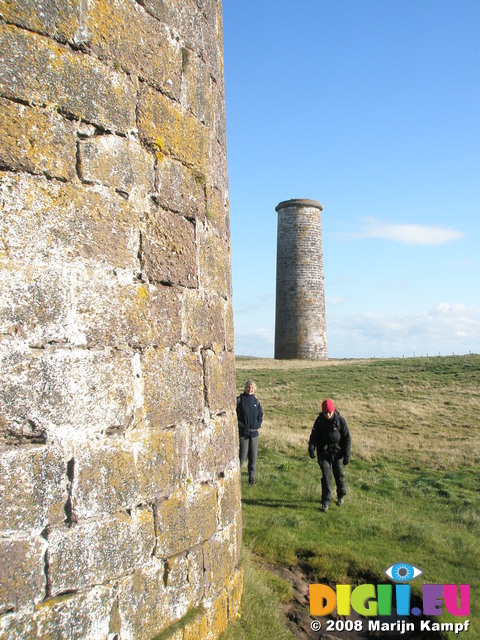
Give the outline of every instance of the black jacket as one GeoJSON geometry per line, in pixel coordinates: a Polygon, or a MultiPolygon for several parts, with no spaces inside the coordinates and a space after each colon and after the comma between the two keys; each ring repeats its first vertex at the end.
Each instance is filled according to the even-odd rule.
{"type": "Polygon", "coordinates": [[[315,421],[310,435],[309,446],[315,446],[317,450],[317,457],[332,460],[340,458],[350,458],[351,438],[347,424],[344,418],[336,410],[333,416],[329,421],[321,412],[315,421]]]}
{"type": "Polygon", "coordinates": [[[239,432],[240,436],[245,437],[254,437],[258,436],[258,430],[262,424],[263,416],[263,411],[260,403],[255,396],[244,393],[237,397],[237,413],[239,432]]]}

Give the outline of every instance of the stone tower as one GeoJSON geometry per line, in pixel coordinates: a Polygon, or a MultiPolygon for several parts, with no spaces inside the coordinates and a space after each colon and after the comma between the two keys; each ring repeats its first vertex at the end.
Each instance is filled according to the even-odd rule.
{"type": "Polygon", "coordinates": [[[292,199],[278,204],[276,208],[278,215],[277,249],[276,304],[275,339],[275,359],[328,359],[325,308],[323,259],[321,221],[322,204],[316,201],[307,199],[292,199]]]}
{"type": "Polygon", "coordinates": [[[221,4],[220,0],[30,0],[0,0],[0,638],[12,640],[65,638],[69,640],[144,640],[156,637],[216,639],[238,610],[242,588],[240,479],[236,415],[221,4]]]}

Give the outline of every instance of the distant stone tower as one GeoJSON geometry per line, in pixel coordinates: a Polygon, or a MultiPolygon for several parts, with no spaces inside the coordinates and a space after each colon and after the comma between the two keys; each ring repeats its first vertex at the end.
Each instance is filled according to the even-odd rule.
{"type": "Polygon", "coordinates": [[[278,215],[275,346],[275,359],[328,359],[325,310],[323,258],[321,223],[321,212],[324,206],[317,201],[306,199],[293,199],[279,203],[276,208],[278,215]]]}

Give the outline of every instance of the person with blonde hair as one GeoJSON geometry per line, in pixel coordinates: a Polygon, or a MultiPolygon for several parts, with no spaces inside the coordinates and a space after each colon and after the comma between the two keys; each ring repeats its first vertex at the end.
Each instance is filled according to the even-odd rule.
{"type": "Polygon", "coordinates": [[[334,402],[330,399],[322,401],[322,410],[315,421],[309,439],[308,452],[311,458],[315,458],[315,448],[322,475],[321,485],[322,489],[322,511],[327,512],[331,498],[331,486],[332,470],[335,479],[337,494],[337,506],[343,506],[346,489],[344,473],[344,467],[349,463],[351,447],[351,436],[346,421],[335,408],[334,402]]]}
{"type": "Polygon", "coordinates": [[[237,397],[237,404],[236,408],[237,414],[239,432],[240,448],[240,467],[248,457],[248,464],[249,484],[256,485],[257,475],[258,437],[260,428],[263,420],[263,411],[260,403],[254,395],[257,389],[255,383],[251,380],[247,380],[245,384],[243,393],[237,397]]]}

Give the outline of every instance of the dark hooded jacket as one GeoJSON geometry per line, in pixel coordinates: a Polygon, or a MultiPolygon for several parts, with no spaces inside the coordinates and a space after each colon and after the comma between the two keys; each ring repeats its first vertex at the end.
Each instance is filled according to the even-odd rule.
{"type": "Polygon", "coordinates": [[[317,450],[317,457],[320,459],[328,459],[331,461],[341,458],[350,458],[351,438],[347,424],[345,420],[336,410],[329,421],[322,412],[318,415],[311,432],[309,442],[309,447],[313,445],[317,450]]]}
{"type": "Polygon", "coordinates": [[[260,403],[255,396],[244,393],[237,397],[237,413],[239,432],[240,437],[254,437],[258,436],[258,432],[263,420],[263,411],[260,403]]]}

